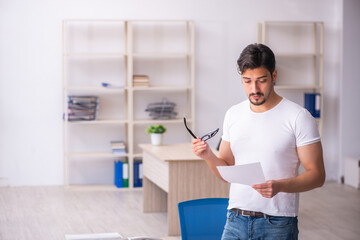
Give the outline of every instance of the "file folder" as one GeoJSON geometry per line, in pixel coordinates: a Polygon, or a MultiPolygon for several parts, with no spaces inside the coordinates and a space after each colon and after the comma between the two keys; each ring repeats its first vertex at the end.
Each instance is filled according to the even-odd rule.
{"type": "Polygon", "coordinates": [[[305,93],[305,108],[311,113],[314,118],[320,118],[320,115],[321,97],[320,93],[305,93]]]}
{"type": "Polygon", "coordinates": [[[115,161],[114,164],[114,171],[115,169],[114,176],[114,183],[116,187],[121,188],[123,187],[123,162],[119,161],[115,161]]]}

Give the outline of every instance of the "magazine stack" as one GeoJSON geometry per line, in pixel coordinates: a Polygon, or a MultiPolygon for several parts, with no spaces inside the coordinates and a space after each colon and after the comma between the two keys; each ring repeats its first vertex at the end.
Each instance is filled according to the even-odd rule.
{"type": "Polygon", "coordinates": [[[126,147],[124,141],[111,141],[111,146],[113,155],[114,154],[120,154],[124,155],[128,152],[126,152],[126,147]]]}
{"type": "Polygon", "coordinates": [[[147,112],[149,112],[149,116],[153,118],[151,119],[173,119],[176,117],[177,113],[173,111],[176,105],[176,104],[165,99],[163,99],[162,102],[157,102],[148,104],[147,108],[144,110],[147,112]]]}
{"type": "Polygon", "coordinates": [[[98,97],[96,96],[68,96],[68,121],[89,121],[96,120],[98,107],[98,97]]]}

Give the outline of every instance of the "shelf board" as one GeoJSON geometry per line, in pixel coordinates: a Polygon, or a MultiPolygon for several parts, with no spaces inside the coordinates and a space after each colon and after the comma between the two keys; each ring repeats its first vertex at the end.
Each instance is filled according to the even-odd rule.
{"type": "Polygon", "coordinates": [[[126,23],[127,21],[127,20],[111,19],[74,19],[68,18],[70,19],[65,19],[62,21],[67,22],[100,22],[98,23],[103,22],[111,22],[126,23]]]}
{"type": "Polygon", "coordinates": [[[65,87],[64,90],[71,91],[89,91],[106,92],[123,92],[123,91],[128,89],[127,87],[111,88],[111,87],[93,86],[67,86],[69,87],[65,87]]]}
{"type": "Polygon", "coordinates": [[[323,22],[321,21],[265,21],[262,23],[269,24],[281,24],[285,25],[294,24],[323,24],[323,22]]]}
{"type": "Polygon", "coordinates": [[[142,157],[143,155],[141,152],[139,153],[134,153],[133,155],[134,159],[136,157],[142,157]]]}
{"type": "Polygon", "coordinates": [[[66,121],[70,124],[85,124],[83,125],[92,124],[124,124],[128,123],[128,120],[126,119],[98,119],[100,120],[83,121],[66,121]]]}
{"type": "Polygon", "coordinates": [[[187,20],[183,19],[182,21],[182,19],[176,20],[165,20],[165,21],[161,19],[150,19],[152,20],[144,19],[138,19],[136,20],[128,20],[128,22],[133,23],[142,23],[140,22],[150,23],[154,22],[155,23],[159,22],[161,23],[166,21],[167,22],[173,22],[177,23],[175,22],[186,23],[191,23],[194,21],[192,20],[187,20]]]}
{"type": "Polygon", "coordinates": [[[114,154],[110,152],[70,152],[66,154],[69,157],[75,157],[82,158],[80,157],[97,158],[108,158],[125,157],[129,155],[127,154],[114,154]]]}
{"type": "MultiPolygon", "coordinates": [[[[142,119],[134,120],[133,124],[155,124],[153,123],[160,124],[177,123],[183,123],[183,118],[179,119],[172,119],[168,120],[156,119],[155,120],[151,119],[142,119]]],[[[187,119],[187,122],[191,122],[191,119],[187,119]]]]}
{"type": "Polygon", "coordinates": [[[300,58],[308,58],[313,57],[322,56],[322,54],[308,53],[279,53],[274,56],[279,57],[283,57],[300,58]]]}
{"type": "Polygon", "coordinates": [[[300,89],[321,89],[321,87],[320,86],[310,85],[275,85],[275,89],[295,89],[293,90],[300,89]]]}
{"type": "Polygon", "coordinates": [[[74,52],[72,53],[64,53],[63,56],[66,57],[80,57],[84,56],[89,57],[123,57],[127,56],[127,53],[121,52],[74,52]]]}
{"type": "Polygon", "coordinates": [[[140,87],[133,87],[133,91],[167,91],[188,90],[192,88],[189,86],[140,86],[142,87],[138,86],[140,87]]]}
{"type": "Polygon", "coordinates": [[[191,53],[187,52],[138,52],[140,53],[136,53],[128,54],[136,57],[186,57],[191,55],[191,53]]]}

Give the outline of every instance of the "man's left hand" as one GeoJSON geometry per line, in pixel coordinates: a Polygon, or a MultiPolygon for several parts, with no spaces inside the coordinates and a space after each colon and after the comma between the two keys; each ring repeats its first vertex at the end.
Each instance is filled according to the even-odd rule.
{"type": "Polygon", "coordinates": [[[256,184],[251,187],[253,188],[260,193],[263,197],[270,198],[274,197],[280,190],[280,184],[279,182],[272,180],[268,180],[270,181],[266,181],[266,183],[260,184],[256,184]]]}

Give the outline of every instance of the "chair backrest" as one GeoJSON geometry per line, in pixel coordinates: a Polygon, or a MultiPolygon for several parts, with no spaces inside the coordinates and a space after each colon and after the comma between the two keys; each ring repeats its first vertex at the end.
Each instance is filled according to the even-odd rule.
{"type": "Polygon", "coordinates": [[[222,235],[227,216],[227,209],[229,198],[205,198],[203,199],[198,199],[186,201],[178,203],[178,206],[180,223],[182,240],[220,240],[222,235]]]}

